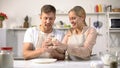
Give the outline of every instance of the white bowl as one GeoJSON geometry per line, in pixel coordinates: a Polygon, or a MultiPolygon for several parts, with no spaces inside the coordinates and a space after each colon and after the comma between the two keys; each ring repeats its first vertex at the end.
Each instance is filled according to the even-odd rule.
{"type": "Polygon", "coordinates": [[[116,61],[117,61],[117,59],[114,55],[110,54],[107,53],[107,54],[102,55],[101,58],[102,62],[106,65],[110,65],[111,62],[116,61]]]}

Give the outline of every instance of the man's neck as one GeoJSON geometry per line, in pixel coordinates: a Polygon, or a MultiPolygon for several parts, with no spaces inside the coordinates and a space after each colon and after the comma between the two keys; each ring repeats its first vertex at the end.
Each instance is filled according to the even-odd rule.
{"type": "Polygon", "coordinates": [[[53,29],[54,28],[49,29],[45,28],[42,26],[40,26],[40,30],[45,33],[51,33],[53,29]]]}

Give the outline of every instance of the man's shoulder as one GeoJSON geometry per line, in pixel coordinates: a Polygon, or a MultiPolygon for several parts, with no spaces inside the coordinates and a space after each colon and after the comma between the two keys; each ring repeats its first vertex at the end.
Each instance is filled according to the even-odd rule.
{"type": "Polygon", "coordinates": [[[31,32],[35,31],[38,31],[38,28],[36,27],[30,27],[26,30],[29,31],[33,31],[31,32]]]}

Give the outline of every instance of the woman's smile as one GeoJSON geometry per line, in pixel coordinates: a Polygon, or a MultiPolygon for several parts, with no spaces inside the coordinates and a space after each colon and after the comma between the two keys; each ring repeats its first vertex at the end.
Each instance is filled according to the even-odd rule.
{"type": "Polygon", "coordinates": [[[75,22],[71,22],[71,23],[73,27],[77,25],[76,24],[75,22]]]}

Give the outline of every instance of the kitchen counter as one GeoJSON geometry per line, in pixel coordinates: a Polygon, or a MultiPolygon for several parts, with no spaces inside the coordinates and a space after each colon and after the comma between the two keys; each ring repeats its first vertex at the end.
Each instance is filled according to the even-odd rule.
{"type": "MultiPolygon", "coordinates": [[[[51,63],[47,63],[43,64],[32,62],[28,60],[14,60],[14,68],[84,68],[82,67],[86,68],[90,68],[90,63],[93,62],[100,62],[98,61],[102,62],[100,60],[96,60],[82,61],[58,61],[51,63]]],[[[104,68],[111,68],[108,66],[104,66],[104,68]]],[[[117,67],[120,68],[120,66],[117,67]]]]}

